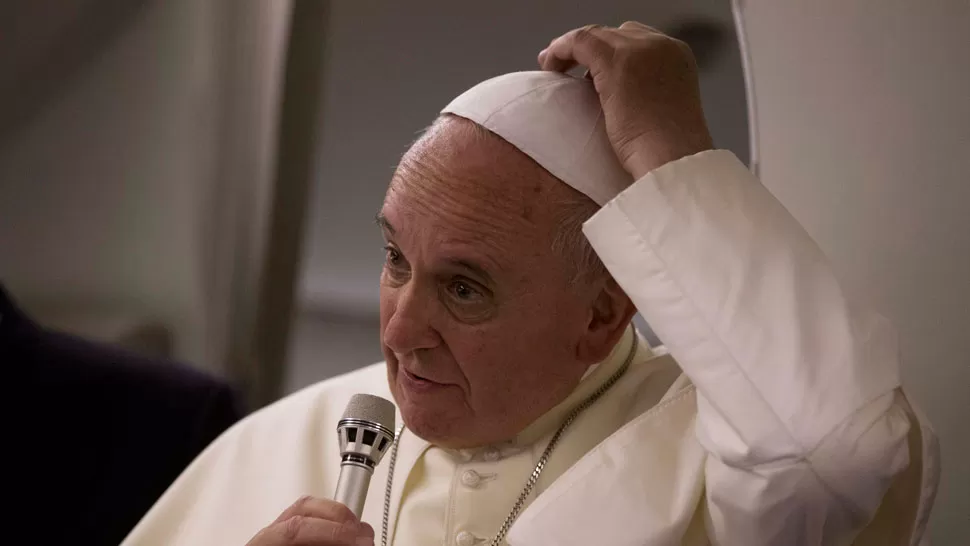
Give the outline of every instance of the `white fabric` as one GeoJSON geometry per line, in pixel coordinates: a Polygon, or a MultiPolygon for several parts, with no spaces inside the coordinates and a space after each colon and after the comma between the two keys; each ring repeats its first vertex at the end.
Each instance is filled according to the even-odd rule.
{"type": "MultiPolygon", "coordinates": [[[[607,544],[612,545],[913,545],[923,539],[938,480],[937,442],[931,428],[912,410],[898,386],[892,330],[877,316],[860,311],[847,302],[820,252],[792,218],[731,153],[715,150],[669,164],[637,181],[589,221],[585,230],[600,257],[667,344],[667,351],[640,360],[616,387],[576,423],[550,463],[555,481],[541,484],[540,493],[513,526],[508,542],[514,546],[607,544]],[[676,361],[685,375],[670,384],[676,361]]],[[[247,418],[227,432],[190,466],[125,541],[125,545],[242,544],[302,494],[331,495],[339,463],[333,426],[353,392],[389,395],[383,366],[377,365],[313,386],[247,418]]],[[[406,478],[430,446],[408,433],[401,440],[391,504],[392,525],[417,489],[406,478]]],[[[379,527],[387,464],[376,469],[363,519],[379,527]]],[[[529,443],[530,451],[542,451],[543,437],[529,443]]],[[[445,544],[469,541],[454,535],[445,544]]]]}
{"type": "Polygon", "coordinates": [[[597,443],[639,412],[617,411],[634,398],[642,400],[645,407],[650,407],[660,399],[680,372],[670,359],[653,359],[651,351],[641,337],[637,352],[632,355],[633,330],[626,333],[611,353],[566,399],[508,442],[479,449],[454,451],[430,446],[417,460],[411,470],[397,473],[396,479],[407,481],[407,489],[397,516],[393,537],[397,544],[482,544],[502,525],[515,503],[544,448],[570,411],[597,390],[620,368],[628,356],[632,356],[631,368],[593,410],[587,410],[576,424],[582,426],[580,433],[567,432],[543,471],[535,492],[540,493],[597,443]]]}
{"type": "MultiPolygon", "coordinates": [[[[897,351],[892,329],[879,316],[856,309],[845,299],[823,255],[801,227],[741,163],[728,152],[712,151],[671,163],[650,174],[617,197],[587,223],[584,230],[599,255],[697,388],[696,437],[708,455],[703,469],[707,533],[714,544],[845,544],[873,516],[894,477],[907,467],[911,450],[907,440],[912,419],[898,393],[897,351]]],[[[643,466],[642,445],[634,440],[651,436],[652,423],[633,423],[595,450],[522,516],[509,540],[514,544],[532,544],[555,528],[554,522],[578,518],[591,505],[605,508],[597,526],[617,527],[610,544],[644,544],[642,530],[622,524],[643,512],[637,501],[654,480],[636,481],[630,476],[657,477],[643,466]],[[595,470],[606,464],[610,473],[595,470]]],[[[557,544],[589,544],[599,531],[569,528],[550,541],[557,544]]],[[[935,462],[928,462],[920,503],[926,513],[936,491],[935,462]]],[[[917,540],[925,523],[913,512],[904,519],[914,530],[896,535],[917,540]]],[[[921,438],[932,453],[936,444],[931,430],[924,425],[921,438]]],[[[675,544],[662,537],[648,544],[675,544]]]]}
{"type": "Polygon", "coordinates": [[[607,137],[599,98],[590,80],[548,71],[531,71],[505,74],[480,83],[453,100],[442,112],[464,117],[490,130],[518,148],[559,179],[602,206],[631,183],[632,179],[619,162],[607,137]]]}

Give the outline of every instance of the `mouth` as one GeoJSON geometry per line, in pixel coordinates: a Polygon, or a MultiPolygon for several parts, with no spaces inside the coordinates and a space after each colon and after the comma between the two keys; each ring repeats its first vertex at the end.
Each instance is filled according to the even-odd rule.
{"type": "Polygon", "coordinates": [[[407,384],[412,388],[417,390],[421,390],[444,386],[444,384],[437,382],[413,373],[402,367],[401,372],[407,384]]]}

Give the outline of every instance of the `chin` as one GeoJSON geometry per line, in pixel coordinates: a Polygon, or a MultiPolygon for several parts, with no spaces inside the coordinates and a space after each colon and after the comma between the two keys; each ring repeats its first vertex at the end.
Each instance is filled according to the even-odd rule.
{"type": "Polygon", "coordinates": [[[474,433],[475,427],[468,419],[448,418],[441,412],[418,407],[399,406],[405,425],[412,433],[436,446],[448,449],[465,449],[481,447],[489,443],[474,433]]]}
{"type": "Polygon", "coordinates": [[[412,433],[438,447],[449,449],[471,449],[478,448],[502,441],[503,437],[494,437],[482,434],[472,419],[446,418],[442,412],[430,410],[423,408],[410,408],[406,406],[399,406],[405,425],[412,433]]]}
{"type": "Polygon", "coordinates": [[[396,368],[389,369],[388,378],[391,393],[407,428],[417,436],[437,446],[449,448],[455,448],[468,443],[467,433],[474,430],[474,426],[470,423],[471,419],[460,410],[455,408],[455,404],[461,404],[456,399],[453,392],[447,393],[438,393],[424,396],[410,392],[397,382],[400,371],[396,368]]]}
{"type": "Polygon", "coordinates": [[[442,417],[440,412],[430,411],[424,408],[418,408],[401,405],[401,412],[406,428],[419,437],[437,446],[448,448],[456,448],[463,447],[463,440],[457,432],[463,427],[442,417]]]}

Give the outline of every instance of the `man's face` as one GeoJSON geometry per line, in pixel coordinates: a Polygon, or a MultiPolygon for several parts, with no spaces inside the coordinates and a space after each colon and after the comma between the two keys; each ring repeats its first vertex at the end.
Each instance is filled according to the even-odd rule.
{"type": "Polygon", "coordinates": [[[590,363],[578,356],[577,343],[590,322],[592,291],[582,283],[574,284],[562,257],[552,250],[556,223],[552,205],[568,188],[511,145],[493,136],[486,138],[467,120],[445,117],[405,155],[392,180],[378,218],[386,241],[386,259],[381,278],[381,335],[390,387],[409,429],[437,445],[456,448],[472,447],[509,439],[569,395],[590,363]]]}

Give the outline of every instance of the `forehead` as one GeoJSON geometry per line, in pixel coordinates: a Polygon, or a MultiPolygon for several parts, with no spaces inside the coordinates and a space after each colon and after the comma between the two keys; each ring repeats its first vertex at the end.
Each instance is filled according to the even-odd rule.
{"type": "Polygon", "coordinates": [[[464,119],[449,117],[440,120],[405,154],[393,177],[386,196],[382,213],[396,230],[417,229],[430,230],[436,237],[481,242],[498,248],[539,244],[550,237],[555,224],[552,211],[561,183],[526,155],[507,142],[464,119]]]}

